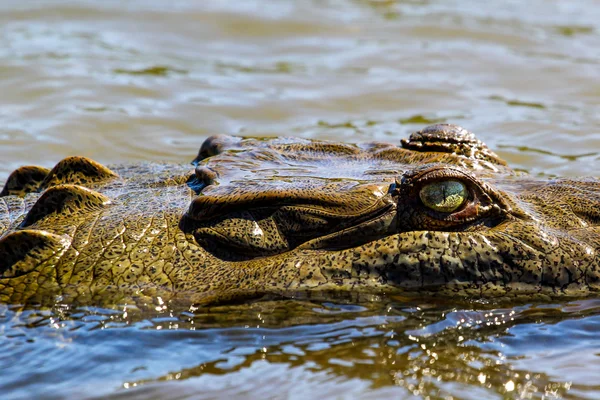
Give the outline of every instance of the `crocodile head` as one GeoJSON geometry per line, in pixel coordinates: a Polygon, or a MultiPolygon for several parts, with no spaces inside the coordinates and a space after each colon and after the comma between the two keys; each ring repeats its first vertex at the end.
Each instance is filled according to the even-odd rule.
{"type": "Polygon", "coordinates": [[[16,303],[41,302],[49,298],[86,303],[160,299],[179,299],[199,303],[266,294],[402,293],[477,297],[546,296],[583,296],[600,290],[600,181],[593,179],[542,179],[516,173],[472,134],[455,125],[435,125],[415,133],[398,145],[379,143],[353,145],[293,138],[247,139],[219,135],[206,139],[192,167],[162,164],[107,167],[76,156],[62,161],[52,170],[25,166],[10,175],[0,198],[0,290],[0,301],[16,303]]]}

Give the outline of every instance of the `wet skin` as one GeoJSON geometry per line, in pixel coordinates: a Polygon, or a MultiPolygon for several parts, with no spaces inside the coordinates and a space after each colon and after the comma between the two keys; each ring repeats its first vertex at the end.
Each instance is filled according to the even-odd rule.
{"type": "Polygon", "coordinates": [[[82,157],[70,157],[58,163],[52,170],[30,166],[17,169],[9,178],[0,196],[0,302],[22,304],[62,302],[82,304],[139,303],[174,300],[200,304],[243,299],[268,294],[291,296],[318,294],[322,296],[385,294],[512,298],[580,297],[600,293],[600,181],[596,179],[542,179],[515,172],[471,133],[456,125],[436,125],[420,130],[398,144],[374,143],[355,145],[293,138],[257,139],[217,136],[206,139],[193,165],[143,164],[107,167],[82,157]]]}

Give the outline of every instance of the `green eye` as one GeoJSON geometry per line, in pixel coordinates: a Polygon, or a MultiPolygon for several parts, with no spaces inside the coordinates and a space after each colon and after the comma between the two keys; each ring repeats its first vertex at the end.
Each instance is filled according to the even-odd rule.
{"type": "Polygon", "coordinates": [[[455,180],[449,180],[445,181],[437,181],[426,185],[420,190],[419,195],[424,205],[436,211],[448,213],[455,211],[464,203],[467,198],[467,189],[463,183],[455,180]]]}

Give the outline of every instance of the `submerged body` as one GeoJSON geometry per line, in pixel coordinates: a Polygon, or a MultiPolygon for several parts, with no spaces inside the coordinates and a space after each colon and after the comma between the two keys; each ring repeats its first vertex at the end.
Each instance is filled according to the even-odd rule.
{"type": "Polygon", "coordinates": [[[218,136],[207,139],[193,165],[143,164],[108,168],[82,157],[67,158],[50,170],[38,167],[21,167],[10,176],[0,196],[0,302],[26,304],[58,301],[85,304],[179,300],[195,303],[215,302],[266,294],[329,293],[430,293],[476,297],[549,296],[582,296],[600,292],[600,184],[597,179],[541,179],[516,173],[472,134],[455,125],[436,125],[415,133],[398,145],[379,143],[354,145],[289,138],[265,140],[218,136]]]}

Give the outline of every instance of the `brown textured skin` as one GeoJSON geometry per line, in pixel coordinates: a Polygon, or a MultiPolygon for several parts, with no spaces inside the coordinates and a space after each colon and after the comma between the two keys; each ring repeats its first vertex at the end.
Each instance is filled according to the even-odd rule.
{"type": "Polygon", "coordinates": [[[194,165],[144,164],[108,168],[82,157],[71,157],[59,162],[55,168],[21,167],[10,176],[0,196],[0,302],[22,304],[64,302],[81,304],[160,303],[170,300],[201,304],[264,295],[395,293],[477,297],[576,297],[600,293],[600,181],[592,178],[543,180],[514,172],[470,132],[453,125],[436,125],[417,132],[397,145],[382,143],[353,145],[293,138],[247,139],[217,135],[204,141],[194,165]],[[467,186],[470,199],[454,213],[440,213],[427,208],[418,197],[424,184],[447,179],[459,180],[467,186]]]}

